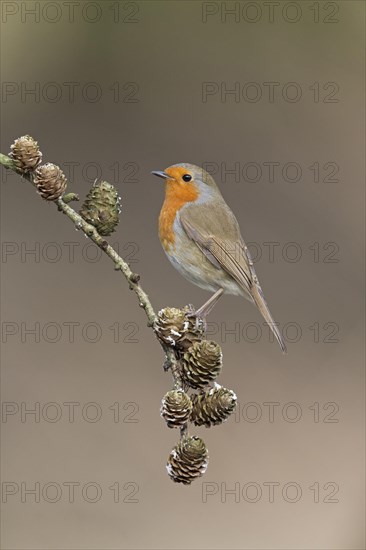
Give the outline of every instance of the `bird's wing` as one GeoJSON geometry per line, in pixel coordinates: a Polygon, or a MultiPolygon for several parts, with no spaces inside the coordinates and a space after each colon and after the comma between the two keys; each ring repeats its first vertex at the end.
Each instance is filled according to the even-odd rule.
{"type": "Polygon", "coordinates": [[[190,205],[180,211],[179,218],[182,226],[188,236],[202,251],[215,267],[223,269],[245,290],[250,294],[250,289],[252,285],[252,270],[251,261],[248,250],[241,236],[237,220],[234,215],[225,203],[219,203],[213,208],[207,205],[190,205]]]}
{"type": "Polygon", "coordinates": [[[240,229],[237,220],[224,201],[220,202],[213,207],[206,204],[190,205],[182,209],[179,214],[181,224],[187,235],[200,249],[215,267],[223,269],[235,280],[242,289],[246,291],[257,306],[264,318],[271,328],[283,352],[287,351],[286,346],[269,310],[256,274],[250,254],[240,233],[240,229]]]}

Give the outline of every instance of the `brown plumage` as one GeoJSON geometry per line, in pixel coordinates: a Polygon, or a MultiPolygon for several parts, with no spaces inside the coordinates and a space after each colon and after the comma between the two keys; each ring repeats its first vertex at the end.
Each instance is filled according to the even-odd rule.
{"type": "Polygon", "coordinates": [[[188,164],[179,164],[168,168],[163,172],[152,172],[166,180],[166,195],[159,219],[159,235],[166,254],[176,269],[194,284],[218,294],[211,302],[215,303],[221,292],[242,295],[255,303],[266,321],[270,326],[283,352],[287,351],[286,346],[268,308],[251,259],[249,251],[241,235],[239,225],[234,215],[224,200],[213,178],[204,170],[196,166],[188,164]]]}

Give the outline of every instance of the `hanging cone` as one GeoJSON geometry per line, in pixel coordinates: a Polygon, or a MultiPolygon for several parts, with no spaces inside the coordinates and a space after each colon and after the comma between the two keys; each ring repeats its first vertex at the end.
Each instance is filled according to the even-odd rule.
{"type": "Polygon", "coordinates": [[[203,340],[200,342],[196,342],[184,353],[182,363],[182,379],[191,387],[197,389],[204,387],[217,378],[221,371],[222,367],[222,354],[221,347],[214,341],[203,340]]]}
{"type": "Polygon", "coordinates": [[[217,384],[216,387],[209,390],[203,393],[193,395],[192,398],[193,408],[190,420],[197,426],[201,426],[203,425],[207,427],[220,424],[226,420],[233,412],[236,406],[237,395],[233,391],[222,387],[217,384]]]}
{"type": "Polygon", "coordinates": [[[50,163],[48,163],[40,166],[36,169],[33,182],[38,192],[44,200],[54,201],[64,194],[67,186],[67,180],[62,170],[57,165],[50,163]]]}
{"type": "Polygon", "coordinates": [[[167,307],[159,311],[154,327],[155,332],[159,340],[166,344],[183,351],[191,346],[193,342],[197,341],[202,339],[204,334],[204,326],[202,321],[196,320],[194,317],[186,316],[193,311],[189,305],[181,309],[167,307]]]}
{"type": "Polygon", "coordinates": [[[79,212],[85,221],[94,226],[100,235],[105,236],[111,235],[115,230],[119,222],[120,204],[120,199],[116,188],[112,185],[104,181],[102,181],[93,186],[88,193],[86,198],[79,212]]]}
{"type": "Polygon", "coordinates": [[[170,477],[174,482],[181,483],[188,485],[195,479],[202,476],[206,470],[208,465],[208,452],[203,440],[195,436],[185,436],[176,446],[171,452],[168,459],[167,470],[170,477]]]}
{"type": "Polygon", "coordinates": [[[38,143],[29,135],[25,135],[15,140],[11,147],[11,151],[8,156],[18,163],[19,168],[24,172],[29,172],[34,170],[40,163],[42,159],[42,154],[38,147],[38,143]]]}
{"type": "Polygon", "coordinates": [[[166,421],[169,428],[182,427],[189,420],[192,410],[192,403],[190,397],[182,390],[172,390],[167,392],[162,401],[161,411],[161,415],[166,421]]]}

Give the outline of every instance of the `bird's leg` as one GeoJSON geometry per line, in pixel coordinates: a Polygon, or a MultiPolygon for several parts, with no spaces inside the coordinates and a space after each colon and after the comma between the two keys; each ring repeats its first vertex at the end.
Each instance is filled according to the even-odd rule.
{"type": "Polygon", "coordinates": [[[191,311],[185,315],[189,317],[195,318],[196,329],[203,323],[204,332],[206,332],[207,325],[206,322],[206,318],[224,292],[223,288],[219,288],[198,310],[194,310],[193,305],[191,311]]]}
{"type": "Polygon", "coordinates": [[[198,310],[195,311],[194,315],[199,318],[205,319],[206,317],[211,311],[217,302],[224,292],[223,288],[219,288],[198,310]]]}

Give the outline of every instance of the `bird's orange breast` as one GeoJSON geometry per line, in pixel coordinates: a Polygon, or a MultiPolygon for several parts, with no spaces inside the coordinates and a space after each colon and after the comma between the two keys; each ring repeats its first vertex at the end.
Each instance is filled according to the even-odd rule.
{"type": "Polygon", "coordinates": [[[195,201],[199,195],[198,190],[195,184],[183,184],[170,180],[166,184],[166,193],[164,202],[159,217],[159,234],[160,240],[165,250],[167,251],[174,245],[175,241],[174,224],[177,214],[182,207],[189,202],[195,201]]]}

